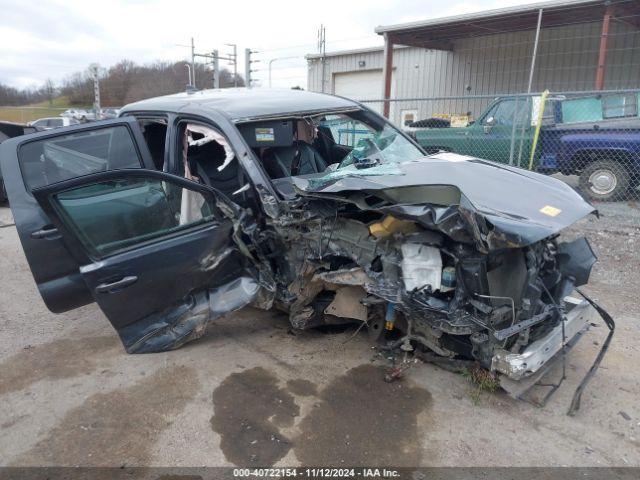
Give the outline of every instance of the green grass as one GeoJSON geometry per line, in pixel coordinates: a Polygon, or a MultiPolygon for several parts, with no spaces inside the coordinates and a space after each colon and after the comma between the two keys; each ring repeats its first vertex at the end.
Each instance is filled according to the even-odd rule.
{"type": "Polygon", "coordinates": [[[60,96],[55,98],[54,98],[50,104],[48,100],[43,101],[36,103],[28,105],[30,107],[55,108],[61,108],[66,109],[71,107],[67,96],[60,96]]]}
{"type": "MultiPolygon", "coordinates": [[[[22,106],[0,107],[0,121],[7,121],[19,123],[25,123],[45,117],[55,117],[71,106],[66,96],[62,96],[52,99],[51,106],[47,100],[33,104],[22,106]]],[[[92,108],[91,106],[83,107],[74,106],[74,108],[92,108]]]]}
{"type": "Polygon", "coordinates": [[[19,123],[26,123],[44,117],[56,117],[65,110],[63,109],[50,108],[16,107],[0,107],[0,121],[7,121],[19,123]]]}
{"type": "Polygon", "coordinates": [[[465,378],[475,386],[470,393],[470,397],[473,403],[476,405],[480,403],[481,395],[485,392],[496,392],[500,386],[499,380],[497,378],[494,374],[478,366],[475,366],[470,369],[465,368],[461,374],[465,378]]]}

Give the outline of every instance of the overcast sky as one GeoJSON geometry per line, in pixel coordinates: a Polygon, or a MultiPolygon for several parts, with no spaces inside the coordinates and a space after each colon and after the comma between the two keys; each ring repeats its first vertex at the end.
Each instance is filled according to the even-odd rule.
{"type": "MultiPolygon", "coordinates": [[[[0,82],[17,87],[38,86],[48,77],[57,82],[69,74],[85,69],[94,61],[106,68],[124,58],[140,63],[162,60],[180,60],[189,58],[190,50],[176,45],[187,45],[194,36],[197,51],[220,50],[221,54],[231,50],[224,43],[236,43],[241,54],[248,47],[259,51],[256,77],[267,86],[267,68],[270,58],[297,57],[273,62],[273,86],[306,86],[306,70],[305,53],[316,53],[317,29],[322,22],[326,27],[327,51],[381,45],[381,38],[373,33],[375,26],[393,24],[529,3],[533,0],[323,0],[316,5],[310,1],[225,0],[221,1],[171,0],[78,0],[39,0],[32,2],[21,0],[0,0],[0,82]]],[[[238,69],[244,74],[244,63],[240,55],[238,69]]]]}

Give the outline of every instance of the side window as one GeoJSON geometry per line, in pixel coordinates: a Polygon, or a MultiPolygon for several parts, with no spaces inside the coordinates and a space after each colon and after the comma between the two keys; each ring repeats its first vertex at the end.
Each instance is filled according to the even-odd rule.
{"type": "Polygon", "coordinates": [[[128,128],[124,126],[117,126],[80,132],[29,142],[21,147],[18,154],[20,166],[25,183],[29,190],[77,177],[103,171],[127,168],[140,168],[142,163],[128,128]]]}
{"type": "Polygon", "coordinates": [[[165,147],[167,131],[167,120],[163,118],[154,119],[142,118],[138,120],[138,121],[155,167],[160,171],[166,171],[165,160],[165,147]]]}
{"type": "Polygon", "coordinates": [[[215,220],[214,212],[215,204],[212,197],[171,182],[141,177],[135,177],[107,181],[76,187],[53,195],[51,199],[52,205],[64,223],[76,236],[94,258],[101,258],[113,253],[189,228],[215,220]]]}
{"type": "Polygon", "coordinates": [[[488,124],[489,119],[495,119],[495,115],[497,110],[499,106],[499,102],[498,104],[494,105],[487,113],[482,120],[482,124],[484,125],[488,124]]]}
{"type": "Polygon", "coordinates": [[[604,119],[613,118],[636,117],[638,114],[637,98],[635,93],[623,95],[606,96],[602,98],[602,105],[603,117],[604,119]]]}
{"type": "Polygon", "coordinates": [[[329,115],[320,124],[321,127],[326,127],[330,129],[335,143],[347,147],[355,147],[360,140],[373,137],[375,133],[370,127],[360,121],[335,115],[329,115]]]}
{"type": "MultiPolygon", "coordinates": [[[[496,104],[486,116],[483,121],[483,124],[486,124],[489,118],[493,117],[495,125],[513,125],[514,117],[516,113],[516,99],[506,99],[508,100],[503,100],[496,104]]],[[[520,99],[517,103],[517,117],[516,122],[520,125],[526,121],[527,114],[529,107],[529,100],[525,99],[520,99]]]]}
{"type": "Polygon", "coordinates": [[[62,118],[51,118],[53,119],[49,119],[47,123],[47,126],[55,128],[63,126],[63,122],[62,118]]]}

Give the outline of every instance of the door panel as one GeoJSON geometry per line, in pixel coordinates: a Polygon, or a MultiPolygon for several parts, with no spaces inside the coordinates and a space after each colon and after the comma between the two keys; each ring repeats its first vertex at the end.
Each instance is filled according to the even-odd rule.
{"type": "Polygon", "coordinates": [[[512,161],[514,165],[518,165],[518,155],[522,146],[521,163],[525,163],[524,159],[528,159],[531,135],[531,128],[529,114],[530,107],[526,99],[505,98],[498,101],[491,107],[480,121],[473,125],[470,130],[469,141],[470,153],[476,157],[503,163],[509,163],[512,143],[513,145],[513,156],[512,161]],[[488,125],[490,118],[492,125],[488,125]],[[515,137],[513,143],[511,136],[515,137]]]}
{"type": "Polygon", "coordinates": [[[31,270],[42,297],[49,309],[57,314],[92,302],[92,297],[79,272],[79,257],[75,251],[67,249],[48,215],[42,210],[32,194],[32,189],[96,172],[122,168],[153,168],[153,164],[136,121],[133,117],[86,124],[46,131],[10,139],[0,145],[0,161],[7,192],[18,232],[31,270]]]}
{"type": "Polygon", "coordinates": [[[121,170],[90,175],[34,190],[35,197],[53,221],[68,247],[83,256],[79,271],[90,293],[119,334],[127,350],[132,353],[156,351],[175,348],[203,331],[209,317],[208,292],[241,277],[244,271],[244,261],[233,240],[233,223],[219,212],[215,190],[203,185],[162,172],[143,170],[121,170]]]}

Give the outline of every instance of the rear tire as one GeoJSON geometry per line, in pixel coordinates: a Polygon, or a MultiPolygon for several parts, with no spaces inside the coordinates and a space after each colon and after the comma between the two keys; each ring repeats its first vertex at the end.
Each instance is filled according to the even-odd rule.
{"type": "Polygon", "coordinates": [[[611,201],[621,199],[629,188],[629,175],[625,168],[615,161],[609,160],[596,160],[585,167],[580,176],[579,183],[581,190],[591,199],[601,201],[611,201]]]}

